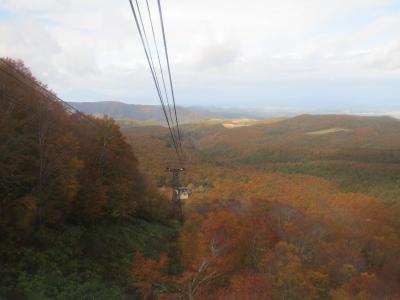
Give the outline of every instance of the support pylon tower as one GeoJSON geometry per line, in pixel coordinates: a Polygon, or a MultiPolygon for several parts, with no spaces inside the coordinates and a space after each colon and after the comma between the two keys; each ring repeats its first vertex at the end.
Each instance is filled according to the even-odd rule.
{"type": "Polygon", "coordinates": [[[181,187],[180,180],[180,173],[184,171],[186,169],[182,168],[169,168],[169,167],[165,170],[172,173],[171,187],[172,187],[174,191],[172,195],[172,202],[174,206],[174,213],[177,220],[182,224],[183,224],[183,217],[182,202],[180,198],[179,191],[180,185],[181,187]]]}

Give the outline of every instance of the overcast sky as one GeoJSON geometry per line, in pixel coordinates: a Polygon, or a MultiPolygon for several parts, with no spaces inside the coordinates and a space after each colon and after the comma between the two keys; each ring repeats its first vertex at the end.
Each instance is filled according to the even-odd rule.
{"type": "MultiPolygon", "coordinates": [[[[164,15],[177,100],[180,105],[247,106],[274,108],[357,111],[361,112],[400,110],[400,0],[190,0],[163,0],[164,15]]],[[[119,100],[130,103],[157,104],[156,94],[127,0],[0,0],[0,55],[22,59],[41,80],[45,82],[65,100],[81,101],[119,100]]],[[[156,0],[149,0],[153,8],[156,0]]]]}

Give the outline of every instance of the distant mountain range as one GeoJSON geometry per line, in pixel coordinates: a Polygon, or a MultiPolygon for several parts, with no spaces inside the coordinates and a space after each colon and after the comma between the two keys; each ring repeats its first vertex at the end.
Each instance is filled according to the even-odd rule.
{"type": "MultiPolygon", "coordinates": [[[[257,120],[280,117],[291,117],[300,115],[305,113],[314,114],[349,114],[371,116],[388,115],[400,118],[400,112],[359,113],[355,112],[331,111],[333,112],[307,111],[290,108],[249,108],[227,107],[186,107],[176,106],[178,116],[180,123],[189,123],[202,120],[213,119],[253,119],[257,120]]],[[[100,102],[68,102],[73,106],[84,113],[97,116],[102,116],[107,115],[116,119],[128,119],[143,122],[157,124],[165,123],[164,113],[160,105],[149,105],[131,104],[115,101],[102,101],[100,102]]]]}
{"type": "MultiPolygon", "coordinates": [[[[102,102],[70,102],[70,104],[82,112],[88,114],[99,116],[107,115],[116,119],[131,119],[141,121],[152,121],[158,123],[164,122],[164,114],[160,105],[142,105],[130,104],[114,101],[104,101],[102,102]]],[[[179,117],[179,121],[183,123],[191,122],[194,121],[220,117],[217,115],[209,112],[192,110],[181,107],[177,107],[177,113],[179,117]]]]}
{"type": "MultiPolygon", "coordinates": [[[[68,102],[73,106],[82,112],[88,114],[99,116],[107,115],[116,119],[131,119],[139,121],[144,121],[158,123],[164,123],[164,114],[160,105],[147,105],[127,104],[122,102],[112,101],[103,101],[101,102],[68,102]]],[[[216,107],[204,108],[206,107],[185,107],[177,106],[176,108],[180,123],[188,123],[201,120],[212,119],[240,119],[244,118],[251,119],[262,119],[280,116],[292,116],[298,114],[292,111],[260,109],[224,108],[216,107]]]]}

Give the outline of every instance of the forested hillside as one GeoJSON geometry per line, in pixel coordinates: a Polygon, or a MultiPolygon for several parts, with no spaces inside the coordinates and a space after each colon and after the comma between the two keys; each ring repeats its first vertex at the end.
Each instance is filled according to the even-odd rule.
{"type": "Polygon", "coordinates": [[[170,212],[169,203],[147,180],[138,170],[138,162],[131,148],[112,119],[96,119],[66,109],[65,105],[41,83],[37,81],[22,63],[8,59],[1,62],[0,83],[0,212],[0,299],[119,299],[134,294],[128,279],[131,258],[136,248],[155,256],[160,249],[167,250],[175,234],[175,228],[160,223],[167,224],[170,212]]]}
{"type": "MultiPolygon", "coordinates": [[[[276,172],[294,174],[302,174],[322,177],[339,185],[344,191],[365,193],[376,197],[389,204],[399,204],[400,194],[400,139],[400,120],[389,117],[368,117],[337,115],[329,115],[319,116],[306,115],[293,118],[258,121],[238,121],[232,125],[232,121],[207,121],[184,125],[184,130],[187,152],[192,165],[214,165],[241,168],[249,168],[263,172],[276,172]]],[[[166,144],[167,131],[160,127],[133,127],[123,124],[123,131],[127,135],[128,141],[138,148],[138,154],[143,155],[142,163],[146,172],[155,173],[153,177],[163,180],[163,171],[155,168],[162,156],[158,156],[171,148],[158,149],[166,144]],[[157,145],[157,151],[151,151],[155,145],[157,145]]]]}
{"type": "Polygon", "coordinates": [[[268,124],[260,122],[247,126],[229,129],[217,124],[204,126],[194,125],[188,125],[186,134],[196,148],[200,151],[203,158],[212,160],[222,164],[249,166],[268,172],[280,172],[313,175],[323,177],[338,184],[346,191],[361,192],[381,198],[388,203],[398,203],[400,198],[400,179],[398,175],[400,171],[400,120],[389,117],[369,117],[338,115],[329,115],[319,116],[305,115],[268,124]]]}
{"type": "MultiPolygon", "coordinates": [[[[376,118],[345,116],[302,116],[291,119],[233,123],[240,126],[224,126],[225,122],[203,122],[185,125],[183,129],[187,162],[184,182],[194,193],[185,205],[185,222],[180,237],[182,271],[180,276],[171,276],[163,270],[169,265],[168,254],[157,260],[137,255],[134,263],[146,266],[146,272],[131,272],[144,298],[189,299],[328,299],[336,300],[351,299],[399,299],[400,266],[398,259],[400,252],[400,219],[398,154],[400,139],[398,135],[399,121],[391,118],[376,118]]],[[[173,150],[167,139],[168,131],[164,127],[123,127],[128,142],[136,148],[141,167],[162,186],[167,183],[166,174],[160,166],[168,166],[173,150]]]]}

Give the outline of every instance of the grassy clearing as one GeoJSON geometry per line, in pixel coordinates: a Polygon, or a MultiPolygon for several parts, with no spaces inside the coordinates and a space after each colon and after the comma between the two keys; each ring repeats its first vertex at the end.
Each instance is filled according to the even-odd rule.
{"type": "Polygon", "coordinates": [[[286,120],[286,118],[281,117],[283,118],[278,118],[262,120],[246,119],[236,119],[227,121],[225,120],[222,124],[223,127],[230,129],[239,127],[243,127],[261,125],[266,125],[273,124],[286,120]]]}
{"type": "Polygon", "coordinates": [[[335,133],[344,132],[349,132],[353,130],[342,128],[328,128],[330,129],[326,129],[312,132],[308,132],[307,135],[322,135],[335,133]]]}
{"type": "Polygon", "coordinates": [[[326,129],[316,131],[308,132],[306,133],[309,135],[321,135],[333,133],[343,132],[347,132],[351,131],[350,129],[340,128],[330,128],[326,129]]]}

